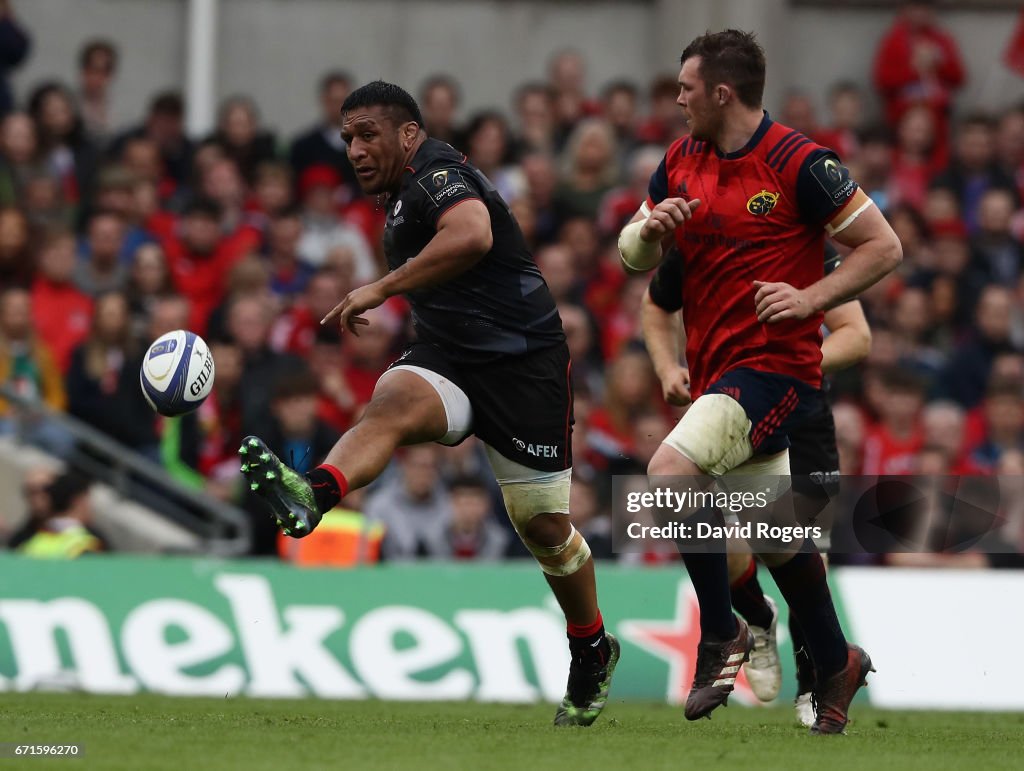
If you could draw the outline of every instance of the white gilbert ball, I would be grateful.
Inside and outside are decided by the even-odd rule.
[[[143,393],[147,401],[156,412],[167,417],[182,415],[196,409],[210,394],[214,380],[215,370],[212,354],[202,338],[189,331],[176,330],[159,337],[147,350],[141,367],[140,378]]]

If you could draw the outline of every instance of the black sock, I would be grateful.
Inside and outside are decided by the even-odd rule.
[[[808,540],[799,552],[783,565],[769,569],[803,633],[805,644],[819,677],[827,677],[847,666],[848,647],[836,613],[826,579],[824,562],[812,542]]]
[[[811,658],[802,629],[791,612],[788,623],[796,665],[796,672],[798,687],[798,694],[808,693],[814,690],[815,682],[814,664]]]
[[[607,640],[602,617],[599,611],[596,621],[591,624],[584,626],[568,623],[567,634],[571,655],[576,658],[585,659],[595,658],[599,660],[602,665],[607,663],[610,652],[610,646]]]
[[[730,586],[730,591],[732,607],[750,624],[766,629],[770,626],[773,616],[771,608],[766,602],[764,594],[757,577],[756,562],[751,558],[750,566],[743,576]]]
[[[311,486],[318,511],[323,514],[333,509],[340,502],[342,495],[338,482],[333,475],[321,466],[311,470],[306,476]]]

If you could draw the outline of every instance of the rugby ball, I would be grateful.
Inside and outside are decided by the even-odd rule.
[[[146,352],[141,368],[140,379],[143,393],[150,406],[159,414],[169,417],[179,416],[195,410],[210,394],[214,380],[215,370],[212,354],[204,340],[190,331],[176,330],[162,336],[152,343]]]

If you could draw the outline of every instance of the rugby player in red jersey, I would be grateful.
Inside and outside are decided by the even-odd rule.
[[[796,131],[772,121],[762,108],[765,56],[752,34],[730,30],[698,37],[682,52],[679,101],[692,133],[673,144],[651,180],[648,199],[620,235],[619,247],[626,268],[643,271],[659,264],[664,242],[677,246],[683,258],[682,302],[693,404],[657,451],[648,468],[651,476],[711,476],[727,490],[744,491],[754,476],[789,477],[787,427],[805,417],[821,384],[821,325],[824,311],[853,298],[895,268],[903,257],[898,238],[834,153]],[[780,547],[761,554],[802,630],[816,670],[814,734],[844,731],[849,705],[872,665],[865,651],[846,642],[832,603],[820,554],[809,539],[795,552]],[[754,639],[746,624],[732,614],[726,554],[722,552],[683,555],[700,604],[702,635],[695,678],[684,712],[689,720],[705,716],[729,698],[740,663],[748,658]],[[825,276],[822,258],[825,234],[852,250],[838,269]]]

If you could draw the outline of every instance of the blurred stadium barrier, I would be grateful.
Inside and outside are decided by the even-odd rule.
[[[539,572],[531,566],[394,565],[356,570],[303,570],[275,563],[99,556],[61,564],[4,555],[0,560],[0,690],[66,689],[127,694],[144,691],[183,695],[415,700],[554,701],[562,697],[567,662],[564,625]],[[987,572],[850,568],[833,573],[833,592],[846,630],[870,651],[879,671],[865,694],[874,706],[899,708],[1024,709],[1024,673],[1017,668],[988,668],[970,641],[974,629],[987,628],[995,639],[1017,639],[1024,631],[1024,620],[1003,611],[1003,599],[1024,592],[1024,575]],[[696,599],[680,570],[636,570],[606,566],[602,572],[602,608],[607,625],[623,640],[623,657],[612,694],[615,699],[681,702],[692,677],[699,628]],[[786,687],[781,699],[792,697],[791,650],[780,625]],[[739,678],[733,702],[756,703],[744,678]],[[938,628],[955,618],[955,628]]]

